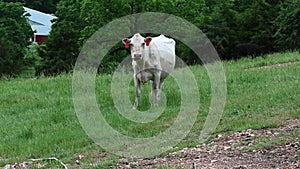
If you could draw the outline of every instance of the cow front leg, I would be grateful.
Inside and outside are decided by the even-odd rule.
[[[158,106],[159,98],[158,99],[159,95],[158,97],[159,93],[159,89],[157,88],[152,88],[152,105],[156,107]]]
[[[164,79],[161,79],[160,81],[159,88],[161,92],[164,82]]]
[[[141,90],[140,89],[140,82],[136,77],[136,75],[134,78],[134,82],[136,91],[136,95],[134,104],[133,109],[137,109],[137,108],[139,104],[139,99]]]

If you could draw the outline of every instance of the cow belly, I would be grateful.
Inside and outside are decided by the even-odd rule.
[[[161,63],[162,71],[162,75],[161,73],[162,78],[165,78],[166,77],[173,72],[175,66],[175,62],[163,59],[162,57],[161,59]]]
[[[153,74],[153,73],[146,71],[142,71],[137,73],[136,74],[136,78],[143,83],[145,83],[150,80],[153,80],[154,79]]]
[[[163,78],[163,79],[167,77],[167,76],[173,72],[175,65],[174,63],[164,59],[165,58],[160,58],[160,62],[157,63],[159,64],[151,64],[145,63],[145,66],[143,70],[145,70],[142,72],[151,73],[149,74],[154,74],[158,71],[162,72],[161,73],[161,78]],[[152,76],[151,77],[152,79]]]

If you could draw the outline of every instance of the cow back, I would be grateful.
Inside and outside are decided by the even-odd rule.
[[[164,77],[165,76],[166,76],[172,72],[175,66],[175,56],[176,58],[175,51],[175,42],[173,39],[165,37],[164,35],[159,35],[161,36],[155,37],[153,38],[149,49],[150,55],[150,57],[155,65],[157,65],[157,68],[162,69]]]

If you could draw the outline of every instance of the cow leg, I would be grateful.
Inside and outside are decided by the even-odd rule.
[[[154,106],[158,106],[159,101],[160,97],[160,73],[158,73],[158,74],[154,76],[154,79],[152,85],[152,97],[153,101],[152,101]]]
[[[140,89],[140,82],[136,77],[135,75],[134,80],[134,82],[136,90],[136,95],[134,104],[133,109],[137,109],[137,108],[139,104],[139,99],[141,90]]]
[[[157,85],[154,83],[152,83],[152,103],[155,107],[158,106],[158,102],[159,98],[158,97],[159,93],[159,89]]]
[[[158,97],[158,101],[159,103],[160,99],[162,88],[164,83],[164,79],[160,79],[159,85],[159,89],[157,99]]]
[[[161,79],[159,84],[159,88],[161,91],[164,83],[164,79]]]

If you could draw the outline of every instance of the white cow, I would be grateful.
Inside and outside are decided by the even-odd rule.
[[[156,37],[147,37],[145,38],[138,33],[129,39],[127,38],[122,39],[122,41],[125,45],[126,48],[130,48],[131,51],[132,63],[134,74],[134,82],[136,90],[136,95],[135,102],[133,108],[135,109],[139,106],[140,88],[140,82],[145,83],[150,80],[152,81],[152,101],[154,106],[158,106],[158,103],[160,99],[160,95],[163,84],[166,77],[174,70],[175,64],[175,40],[168,38],[163,35]]]

